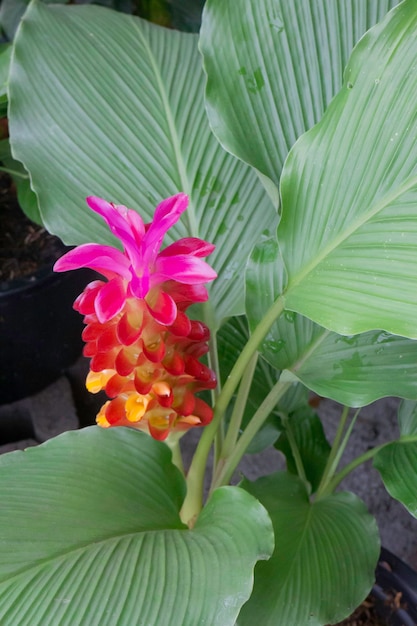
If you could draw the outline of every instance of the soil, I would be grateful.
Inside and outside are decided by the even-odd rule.
[[[7,174],[0,172],[0,282],[14,280],[29,275],[45,265],[51,265],[62,254],[63,245],[59,238],[52,236],[42,227],[29,220],[22,211],[18,203],[15,187],[11,179]]]

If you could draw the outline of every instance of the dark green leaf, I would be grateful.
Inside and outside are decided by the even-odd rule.
[[[21,208],[31,220],[40,225],[42,224],[42,220],[39,211],[36,195],[31,188],[29,176],[23,165],[12,157],[10,149],[9,139],[5,139],[0,142],[0,159],[3,165],[10,174],[16,187],[18,202]]]
[[[238,626],[258,624],[265,626],[275,626],[279,624],[302,626],[320,626],[339,621],[349,615],[366,596],[374,580],[374,571],[379,554],[378,532],[374,518],[368,513],[364,504],[351,493],[341,492],[310,503],[305,488],[299,479],[287,473],[280,472],[252,483],[245,481],[243,486],[263,503],[268,510],[274,526],[276,541],[274,554],[267,563],[258,564],[255,570],[255,584],[252,596],[239,615]]]
[[[7,112],[7,86],[10,63],[11,58],[12,48],[11,44],[0,44],[0,117],[5,116]]]
[[[270,520],[264,508],[251,496],[239,488],[225,487],[216,491],[190,531],[182,524],[179,517],[185,486],[182,476],[172,464],[168,447],[133,429],[118,428],[105,431],[95,426],[78,432],[67,433],[38,447],[0,457],[0,620],[2,624],[61,625],[86,624],[179,624],[189,626],[205,623],[220,626],[233,625],[242,603],[249,597],[252,587],[254,563],[260,558],[267,558],[272,551],[273,535]]]
[[[200,28],[202,12],[205,0],[170,0],[171,11],[172,15],[172,23],[173,27],[190,32],[198,32]]]
[[[417,518],[417,403],[413,401],[403,401],[400,406],[398,415],[400,427],[400,439],[389,444],[381,449],[374,458],[374,465],[380,473],[386,488],[390,495],[401,502],[413,516]]]
[[[283,430],[275,446],[279,450],[285,455],[288,469],[292,474],[297,474],[297,467],[292,452],[288,434],[290,430],[291,438],[292,438],[300,453],[302,463],[306,478],[310,482],[313,494],[318,487],[324,471],[329,453],[331,448],[326,438],[320,418],[311,408],[307,407],[294,412],[288,415],[284,421]]]

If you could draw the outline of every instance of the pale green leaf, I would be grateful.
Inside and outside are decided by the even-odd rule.
[[[408,439],[404,437],[397,441],[389,444],[379,451],[374,458],[374,465],[380,473],[388,493],[394,498],[400,501],[414,517],[417,517],[417,436]]]
[[[197,36],[165,29],[136,18],[93,6],[46,6],[34,0],[26,13],[16,38],[11,66],[9,91],[11,143],[14,156],[23,163],[30,174],[33,188],[37,194],[42,217],[47,227],[70,245],[90,241],[115,243],[102,220],[86,207],[85,196],[98,195],[136,210],[147,220],[151,219],[156,203],[180,190],[190,194],[190,206],[180,223],[167,237],[167,243],[181,236],[198,236],[216,244],[216,251],[209,259],[220,276],[211,287],[213,327],[230,315],[243,313],[243,269],[254,240],[272,223],[275,211],[252,170],[224,151],[210,131],[204,107],[204,78],[197,46]],[[259,207],[259,214],[248,228],[254,207]]]
[[[298,137],[320,120],[328,104],[341,87],[342,73],[354,45],[364,33],[397,4],[399,0],[346,0],[342,2],[329,0],[207,0],[203,16],[201,43],[205,69],[208,75],[207,94],[208,113],[213,130],[225,147],[258,170],[277,186],[285,158]]]
[[[417,401],[403,400],[400,404],[398,414],[398,418],[400,429],[401,436],[409,436],[417,435]]]
[[[239,626],[258,624],[265,626],[275,626],[279,624],[302,626],[320,626],[339,621],[350,614],[357,605],[366,597],[374,580],[374,571],[379,554],[378,530],[374,518],[368,513],[364,504],[353,494],[345,492],[337,493],[310,503],[305,488],[299,479],[287,473],[280,472],[252,483],[245,481],[244,487],[262,502],[269,512],[274,526],[276,540],[274,554],[266,564],[258,564],[255,570],[255,584],[252,596],[239,615]]]
[[[182,524],[179,517],[185,485],[180,473],[171,463],[168,447],[137,431],[121,428],[106,431],[93,427],[63,435],[39,447],[3,455],[0,460],[0,620],[2,624],[42,626],[46,624],[74,625],[155,624],[191,626],[204,623],[222,626],[233,625],[241,605],[250,595],[253,578],[253,566],[258,558],[267,558],[272,551],[273,533],[267,513],[257,501],[239,488],[225,487],[215,492],[191,531]]]
[[[374,459],[374,465],[380,473],[386,488],[390,495],[401,502],[413,516],[417,518],[417,403],[413,401],[403,401],[400,406],[398,414],[400,429],[400,439],[385,446],[377,453]]]
[[[373,329],[381,329],[400,335],[417,338],[417,281],[415,268],[417,263],[417,149],[415,139],[417,131],[417,40],[415,36],[417,25],[417,6],[414,0],[406,0],[363,38],[356,47],[345,71],[342,90],[329,106],[321,122],[299,140],[287,159],[281,180],[282,214],[278,235],[288,276],[285,298],[287,308],[307,316],[328,329],[344,334],[354,334]]]
[[[240,2],[208,0],[203,21],[202,47],[208,79],[207,96],[211,124],[223,144],[277,184],[287,151],[301,133],[318,121],[328,104],[323,120],[299,140],[288,158],[281,181],[282,213],[279,236],[288,273],[288,283],[284,292],[287,308],[302,314],[329,329],[344,334],[354,334],[372,329],[383,329],[398,335],[417,337],[416,315],[417,287],[415,272],[417,257],[416,211],[417,197],[417,150],[415,146],[417,86],[415,75],[417,65],[416,2],[408,0],[392,11],[384,21],[362,38],[348,64],[341,93],[331,101],[342,83],[342,71],[352,47],[364,32],[395,3],[379,2],[310,2],[302,0],[293,2],[263,1]]]
[[[355,335],[343,336],[325,329],[307,318],[293,312],[286,310],[270,329],[261,346],[262,353],[269,363],[280,370],[289,370],[305,385],[318,394],[351,406],[362,406],[379,398],[393,395],[412,399],[417,398],[417,341],[377,330]],[[263,240],[254,250],[247,271],[247,312],[251,328],[255,327],[280,293],[285,280],[285,273],[277,242],[272,238]]]

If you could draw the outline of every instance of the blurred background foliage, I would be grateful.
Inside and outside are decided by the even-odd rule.
[[[200,27],[204,0],[41,0],[46,3],[79,5],[92,4],[103,6],[118,11],[138,16],[163,26],[189,32],[198,32]],[[3,42],[11,41],[13,37],[30,0],[0,0],[0,19],[1,37]]]

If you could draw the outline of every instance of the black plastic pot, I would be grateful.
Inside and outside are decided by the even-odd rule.
[[[380,557],[376,571],[376,583],[372,591],[372,596],[375,603],[375,609],[380,617],[386,620],[390,626],[416,626],[417,622],[417,573],[400,559],[386,549],[382,548]]]
[[[15,281],[0,283],[0,404],[10,403],[38,392],[61,376],[67,367],[74,363],[82,351],[81,333],[83,328],[82,317],[72,309],[72,303],[88,282],[96,276],[90,269],[64,273],[54,273],[50,267],[46,267],[31,275]]]

